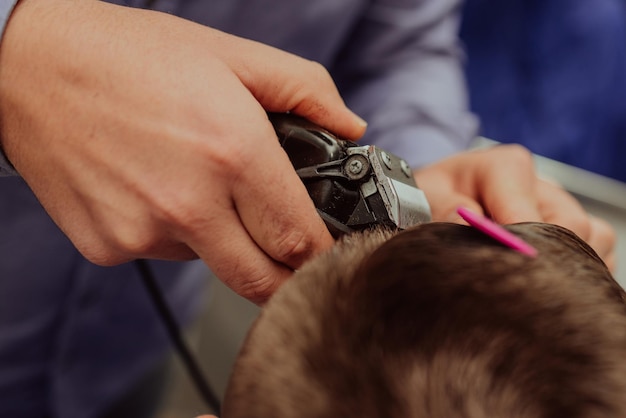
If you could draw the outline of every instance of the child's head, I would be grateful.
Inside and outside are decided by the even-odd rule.
[[[626,296],[596,254],[571,232],[550,224],[520,224],[506,227],[539,250],[537,258],[530,258],[505,247],[467,226],[432,222],[398,234],[378,231],[346,237],[331,251],[308,263],[271,299],[251,331],[238,358],[225,399],[223,418],[403,417],[626,417]]]

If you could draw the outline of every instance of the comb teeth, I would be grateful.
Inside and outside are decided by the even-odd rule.
[[[533,258],[537,256],[537,250],[526,242],[494,222],[483,216],[471,211],[464,207],[459,207],[456,212],[470,225],[508,247],[518,252]]]

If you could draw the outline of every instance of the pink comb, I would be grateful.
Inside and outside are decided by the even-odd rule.
[[[457,212],[468,224],[505,245],[525,255],[532,257],[537,257],[537,250],[533,247],[521,239],[487,218],[471,211],[469,209],[462,207],[458,207]]]

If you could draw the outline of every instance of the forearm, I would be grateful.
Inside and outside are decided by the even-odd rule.
[[[18,0],[2,0],[0,3],[0,54],[2,46],[1,41],[4,34],[5,29],[12,12]],[[0,177],[5,176],[17,175],[17,173],[12,165],[8,160],[5,155],[1,146],[0,147]]]

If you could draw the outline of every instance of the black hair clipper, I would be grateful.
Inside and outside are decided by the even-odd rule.
[[[291,114],[270,113],[269,118],[273,125],[282,146],[287,153],[300,178],[304,183],[313,202],[332,235],[336,238],[344,234],[378,225],[384,225],[394,228],[405,229],[419,223],[429,222],[431,218],[430,207],[423,191],[417,187],[409,166],[404,160],[375,146],[362,146],[350,141],[343,140],[305,119]]]

